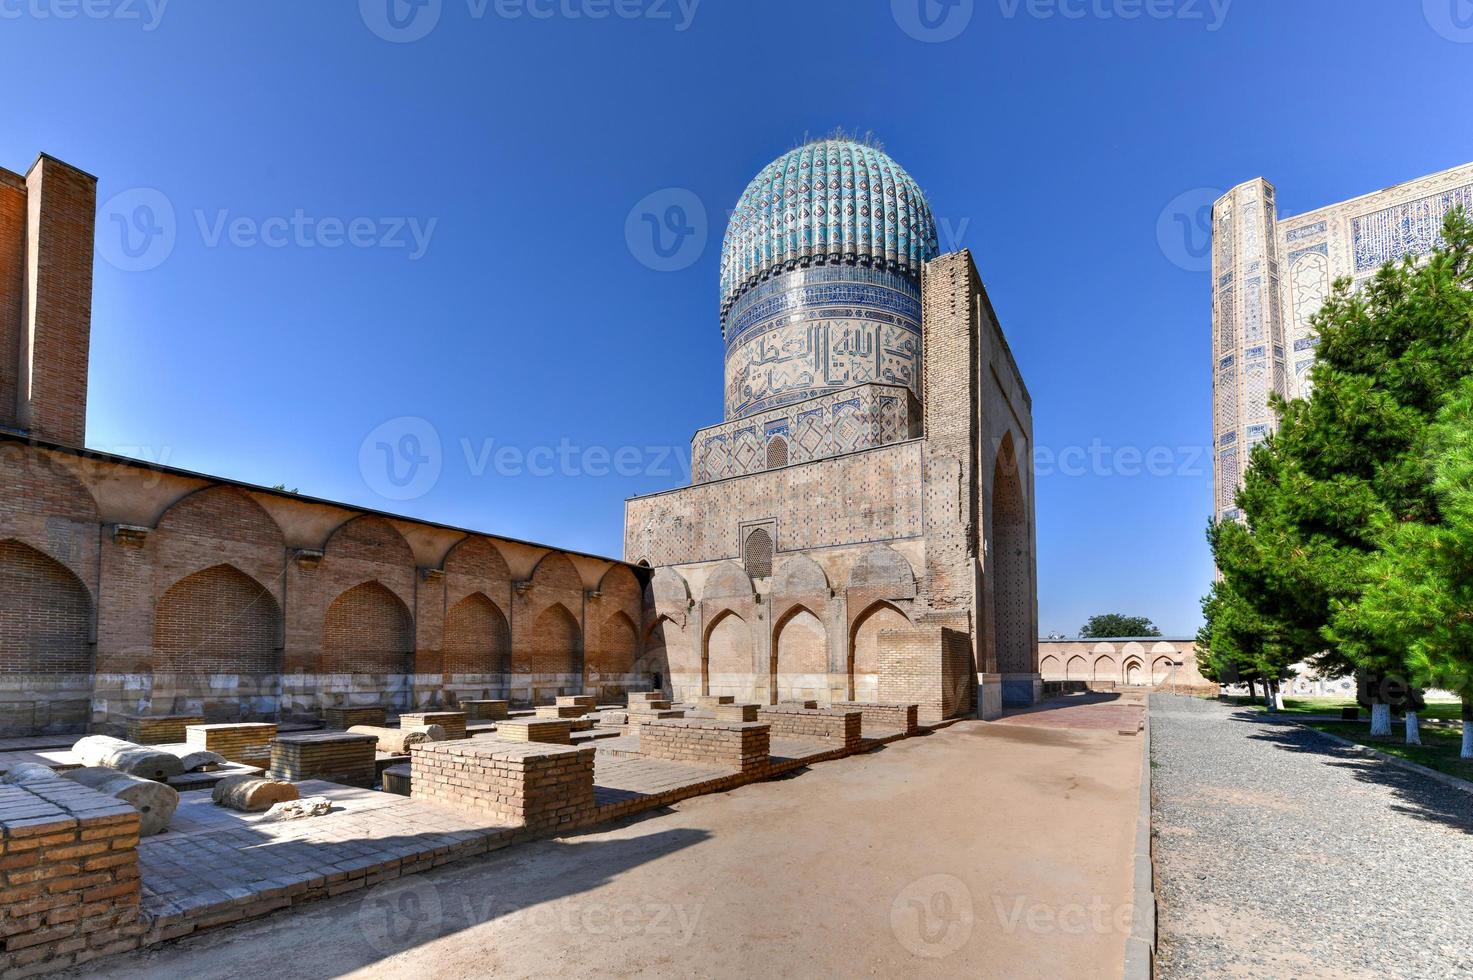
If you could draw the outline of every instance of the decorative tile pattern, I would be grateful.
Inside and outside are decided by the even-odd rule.
[[[1443,221],[1448,213],[1459,205],[1473,212],[1473,183],[1459,188],[1404,203],[1353,219],[1352,230],[1355,270],[1356,274],[1373,271],[1386,262],[1398,261],[1407,256],[1425,256],[1442,244],[1441,230]]]

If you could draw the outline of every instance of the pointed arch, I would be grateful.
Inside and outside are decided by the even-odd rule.
[[[386,519],[373,515],[361,515],[350,519],[337,527],[323,546],[327,559],[354,559],[403,568],[413,568],[415,564],[413,552],[404,536]]]
[[[211,485],[189,492],[168,506],[157,523],[158,532],[173,531],[196,538],[205,538],[248,546],[268,548],[278,553],[286,545],[281,529],[273,517],[249,494],[239,488],[225,485]]]
[[[582,631],[577,618],[566,606],[559,602],[554,602],[541,611],[533,622],[531,642],[530,672],[536,674],[559,675],[559,686],[582,685],[584,654]]]
[[[754,587],[751,579],[743,568],[734,562],[727,561],[716,566],[706,580],[702,595],[703,600],[752,596]]]
[[[879,637],[883,631],[909,629],[912,625],[908,617],[892,603],[882,600],[873,603],[856,618],[850,631],[847,662],[847,675],[848,697],[853,700],[868,701],[876,700],[878,696],[879,651]]]
[[[1036,632],[1033,628],[1034,606],[1032,591],[1031,544],[1020,462],[1011,432],[1007,432],[1001,439],[993,469],[990,524],[992,537],[990,553],[997,669],[1004,673],[1032,672],[1036,651]]]
[[[490,540],[481,536],[471,535],[454,544],[441,563],[445,575],[447,600],[454,603],[480,591],[495,601],[506,601],[512,577],[507,563],[499,548]]]
[[[531,580],[535,589],[548,592],[568,592],[581,593],[584,587],[582,578],[569,558],[561,552],[550,551],[539,561],[532,574]]]
[[[777,435],[770,440],[766,449],[766,469],[770,470],[784,467],[789,464],[789,448],[787,440],[782,435]]]
[[[773,582],[773,592],[775,596],[827,596],[829,592],[829,582],[826,572],[815,560],[805,554],[798,554],[787,559],[778,570]]]
[[[822,620],[808,607],[800,603],[785,612],[775,626],[770,675],[771,698],[775,701],[792,700],[817,700],[825,704],[831,700],[828,683],[827,631]]]
[[[274,597],[262,583],[230,563],[220,563],[181,578],[166,590],[156,603],[154,622],[154,669],[159,672],[261,675],[278,674],[282,671],[281,636],[281,611]]]
[[[724,609],[709,620],[704,633],[702,652],[702,686],[707,693],[714,695],[730,695],[742,700],[750,700],[758,691],[754,669],[753,639],[749,623],[733,609]],[[762,700],[766,700],[766,677],[762,681]]]
[[[1040,664],[1040,673],[1043,680],[1048,681],[1059,681],[1064,679],[1062,662],[1057,655],[1050,654],[1043,657]]]
[[[1131,656],[1124,661],[1122,668],[1124,684],[1128,686],[1139,686],[1146,682],[1142,672],[1143,668],[1142,661],[1137,657]]]
[[[1086,659],[1082,656],[1076,655],[1069,658],[1065,670],[1065,679],[1071,681],[1082,681],[1088,679],[1086,675],[1087,668]]]
[[[402,674],[412,671],[413,643],[412,620],[408,609],[395,593],[375,579],[358,584],[340,594],[329,607],[324,618],[322,657],[323,673]]]
[[[1117,683],[1120,676],[1118,662],[1111,654],[1102,654],[1095,659],[1092,673],[1091,680],[1100,683]]]
[[[453,679],[496,678],[510,671],[511,639],[508,622],[500,607],[483,592],[474,592],[455,603],[447,613],[443,641],[444,673]]]
[[[758,527],[748,531],[743,544],[743,565],[748,575],[755,579],[770,577],[772,572],[774,549],[774,542],[766,528]]]
[[[90,592],[77,575],[59,561],[16,539],[0,540],[0,638],[0,670],[14,674],[90,674],[93,670],[93,655],[89,637],[93,603]]]

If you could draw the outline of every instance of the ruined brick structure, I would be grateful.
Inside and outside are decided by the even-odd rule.
[[[785,700],[916,702],[929,720],[977,711],[992,718],[1008,703],[1030,703],[1039,696],[1031,401],[969,253],[938,254],[932,211],[912,179],[890,157],[870,146],[836,138],[807,144],[766,167],[739,201],[728,230],[722,264],[722,329],[727,342],[726,421],[695,434],[692,486],[632,499],[626,505],[625,558],[654,568],[643,632],[646,649],[663,650],[675,698],[723,695],[767,704]]]
[[[0,735],[123,729],[127,715],[199,715],[212,722],[320,718],[326,708],[378,704],[405,710],[491,697],[540,702],[586,689],[609,697],[665,672],[660,651],[642,655],[643,572],[621,562],[409,519],[87,451],[84,445],[96,180],[44,155],[24,177],[0,169],[0,517]]]

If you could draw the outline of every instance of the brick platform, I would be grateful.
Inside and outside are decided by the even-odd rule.
[[[563,745],[570,744],[572,722],[567,719],[515,718],[498,723],[495,738],[505,741]]]
[[[847,751],[859,747],[862,736],[862,717],[859,711],[845,711],[834,709],[806,709],[779,705],[759,708],[758,721],[769,725],[773,736],[819,739],[840,743]]]
[[[632,706],[627,712],[627,720],[629,725],[637,724],[645,721],[684,718],[685,712],[681,709],[671,709],[667,707],[663,709],[653,708],[646,709],[642,706]]]
[[[130,715],[125,717],[126,727],[126,740],[140,745],[159,744],[173,744],[186,742],[186,728],[191,725],[200,725],[204,723],[204,716],[192,715],[178,715],[150,716]]]
[[[409,761],[386,767],[382,773],[382,788],[384,792],[406,797],[411,796],[412,765]]]
[[[138,865],[139,813],[126,803],[71,782],[60,779],[19,786],[0,786],[0,877],[3,882],[0,917],[0,975],[11,976],[74,965],[137,946],[147,925],[140,915],[141,884]]]
[[[640,752],[643,757],[706,767],[736,770],[743,773],[757,773],[767,764],[770,745],[770,730],[768,725],[759,723],[727,722],[698,719],[675,719],[644,722],[639,727]]]
[[[704,711],[710,711],[721,705],[729,705],[735,702],[734,696],[726,695],[703,695],[695,698],[694,703],[697,708]]]
[[[369,706],[365,707],[329,707],[324,710],[325,727],[330,730],[345,731],[355,726],[367,726],[384,727],[386,723],[386,708],[379,706]]]
[[[229,761],[261,767],[269,766],[272,755],[271,740],[277,736],[277,725],[270,723],[233,723],[229,724],[208,724],[187,726],[185,742],[192,748],[204,749],[218,753]]]
[[[555,706],[564,707],[578,707],[593,710],[597,705],[597,698],[593,695],[563,695],[555,697]]]
[[[468,721],[497,721],[508,717],[509,707],[509,700],[482,700],[459,701],[460,707],[465,711]]]
[[[506,742],[497,740],[470,740],[459,742],[440,742],[418,747],[411,758],[411,797],[416,800],[517,821],[528,829],[570,828],[590,819],[594,810],[594,748]]]
[[[918,720],[919,704],[888,704],[865,702],[834,702],[830,707],[835,710],[850,711],[859,711],[862,717],[862,727],[868,729],[897,730],[908,735],[914,734],[919,728]]]
[[[444,729],[447,740],[458,740],[467,738],[466,723],[467,714],[462,711],[454,712],[430,712],[400,714],[400,727],[405,728],[438,725]]]
[[[278,736],[271,744],[271,776],[294,782],[315,779],[371,789],[376,780],[376,735],[341,732],[313,732]]]
[[[535,717],[548,719],[567,718],[580,718],[591,709],[581,705],[568,705],[559,704],[548,706],[539,706],[535,708]]]
[[[719,721],[736,722],[756,722],[759,709],[759,704],[738,704],[718,704],[713,710],[715,718]]]

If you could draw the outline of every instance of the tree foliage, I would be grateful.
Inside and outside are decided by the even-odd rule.
[[[1313,397],[1288,402],[1274,398],[1279,431],[1254,449],[1237,501],[1245,520],[1214,523],[1208,535],[1223,580],[1205,602],[1217,599],[1205,635],[1213,661],[1248,659],[1274,678],[1302,660],[1327,673],[1359,672],[1373,701],[1387,703],[1398,699],[1380,679],[1409,675],[1407,639],[1355,613],[1389,530],[1401,526],[1435,524],[1441,516],[1428,459],[1430,432],[1442,403],[1473,370],[1473,293],[1468,287],[1473,227],[1461,211],[1450,214],[1444,227],[1445,245],[1422,263],[1409,259],[1385,266],[1358,292],[1343,278],[1312,323],[1319,339],[1311,377]]]
[[[1160,637],[1161,633],[1148,617],[1130,616],[1116,613],[1092,615],[1080,631],[1080,638]]]

